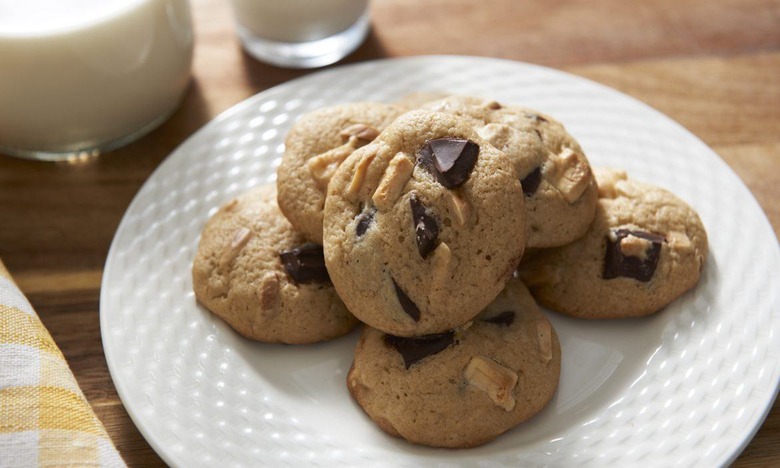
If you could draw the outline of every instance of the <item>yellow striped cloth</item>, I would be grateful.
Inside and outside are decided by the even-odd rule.
[[[81,391],[63,355],[31,306],[12,279],[0,260],[0,467],[55,466],[80,466],[125,467],[124,463],[99,420]]]

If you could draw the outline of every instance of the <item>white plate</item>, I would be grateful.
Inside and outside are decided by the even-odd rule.
[[[310,464],[329,465],[590,465],[714,466],[731,462],[750,440],[771,407],[780,379],[779,313],[780,253],[775,235],[754,198],[727,165],[693,135],[663,115],[629,97],[583,79],[537,66],[485,58],[436,56],[367,62],[320,72],[258,94],[219,116],[177,148],[146,182],[125,214],[110,250],[104,272],[101,299],[101,328],[107,361],[116,387],[131,417],[156,451],[171,465],[270,466]],[[698,210],[710,235],[711,253],[701,284],[660,313],[646,319],[590,322],[549,314],[561,338],[563,350],[562,377],[558,395],[541,414],[487,445],[472,450],[441,450],[413,446],[385,435],[352,402],[344,385],[356,334],[322,345],[296,347],[255,343],[242,338],[196,303],[191,289],[190,268],[201,228],[218,206],[255,185],[274,181],[287,128],[303,113],[325,105],[356,100],[393,100],[409,92],[426,90],[473,94],[534,108],[559,118],[582,144],[593,165],[622,167],[635,177],[670,189]]]

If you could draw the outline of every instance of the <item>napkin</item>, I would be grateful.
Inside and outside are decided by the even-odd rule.
[[[53,466],[80,466],[125,467],[124,463],[99,420],[81,391],[63,355],[31,306],[0,260],[0,467]]]

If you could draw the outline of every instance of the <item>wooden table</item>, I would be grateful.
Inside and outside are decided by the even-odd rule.
[[[372,4],[373,29],[366,43],[345,62],[424,54],[455,54],[500,57],[555,67],[606,84],[644,101],[682,124],[713,148],[742,178],[766,212],[777,235],[780,228],[780,0],[650,0],[638,3],[619,0],[426,0],[375,0]],[[111,382],[101,344],[98,315],[101,274],[110,243],[121,217],[140,186],[163,159],[189,135],[225,109],[258,92],[311,72],[284,70],[258,63],[242,52],[235,37],[229,9],[225,0],[193,0],[196,46],[192,85],[180,109],[158,130],[120,150],[81,164],[41,163],[0,156],[0,256],[27,295],[66,356],[84,392],[129,466],[162,465],[130,420]],[[763,466],[780,462],[780,414],[777,402],[758,433],[735,466]]]

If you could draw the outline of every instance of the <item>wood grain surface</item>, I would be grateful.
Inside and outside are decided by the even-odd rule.
[[[426,54],[456,54],[498,57],[555,67],[599,82],[637,98],[678,121],[715,150],[745,182],[766,213],[776,234],[780,227],[780,0],[648,0],[641,2],[613,0],[375,0],[371,3],[372,31],[364,44],[343,62]],[[99,330],[99,298],[102,270],[113,235],[126,208],[147,177],[176,146],[219,113],[251,95],[312,71],[283,70],[259,63],[243,53],[235,37],[229,3],[223,0],[192,0],[196,31],[196,45],[192,84],[179,110],[160,129],[121,149],[80,164],[32,162],[0,155],[0,256],[26,294],[66,356],[84,392],[129,466],[158,466],[163,464],[135,427],[120,402],[106,366]],[[763,425],[734,465],[738,467],[780,465],[780,413],[777,402]]]

